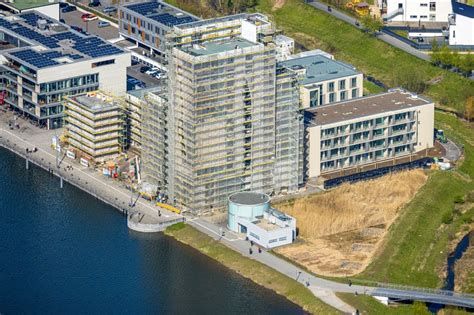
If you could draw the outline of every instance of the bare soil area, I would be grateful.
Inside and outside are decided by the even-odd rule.
[[[387,231],[399,214],[401,209],[408,203],[427,180],[427,176],[423,170],[412,170],[388,175],[381,178],[349,185],[345,184],[330,191],[278,204],[274,206],[295,217],[299,231],[299,240],[294,244],[276,249],[276,252],[304,266],[315,273],[328,276],[348,276],[357,274],[363,271],[382,244]]]

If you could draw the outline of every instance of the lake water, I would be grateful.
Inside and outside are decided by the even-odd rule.
[[[131,232],[127,229],[125,218],[118,211],[70,185],[66,184],[64,189],[59,189],[59,179],[30,164],[30,170],[25,170],[25,161],[0,147],[0,314],[35,313],[62,314],[70,313],[159,314],[303,314],[302,309],[282,297],[247,280],[194,250],[162,234],[144,235]]]

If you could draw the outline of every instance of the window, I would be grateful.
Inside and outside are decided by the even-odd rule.
[[[98,67],[106,65],[113,64],[115,63],[115,59],[109,59],[111,60],[106,60],[94,63],[92,63],[92,68]]]
[[[331,103],[335,102],[335,93],[330,93],[329,96],[329,103]]]
[[[357,86],[357,77],[355,77],[351,79],[351,87],[353,88]]]
[[[422,15],[421,14],[420,19],[426,19],[429,17],[426,15]]]
[[[417,19],[417,15],[410,15],[410,18],[413,19]]]
[[[429,5],[426,3],[421,3],[420,6],[422,7],[426,7]]]
[[[340,80],[339,83],[339,90],[344,90],[346,85],[345,82],[346,84],[345,80]]]
[[[358,95],[358,89],[352,89],[352,98],[356,98]]]
[[[268,243],[273,243],[277,242],[278,239],[272,239],[268,241],[270,242]]]
[[[314,107],[320,105],[318,104],[319,96],[319,90],[313,90],[315,91],[310,91],[310,107]]]
[[[340,101],[342,101],[346,99],[346,93],[347,92],[343,91],[341,92],[340,93]]]
[[[286,235],[285,237],[281,237],[280,236],[279,241],[286,241],[287,239]]]
[[[260,239],[258,235],[257,235],[252,232],[251,232],[248,234],[258,240]]]
[[[328,92],[333,92],[334,90],[334,82],[329,82],[328,85]]]
[[[436,2],[430,2],[430,11],[436,11]]]

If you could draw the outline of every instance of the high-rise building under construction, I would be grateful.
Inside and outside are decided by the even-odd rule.
[[[277,194],[284,191],[295,191],[302,180],[300,176],[303,126],[299,108],[299,97],[295,83],[297,79],[289,75],[277,76],[273,26],[264,15],[257,14],[241,14],[232,16],[174,26],[167,38],[168,86],[166,97],[166,146],[163,153],[165,168],[165,194],[177,205],[200,213],[224,207],[228,196],[237,191],[248,190]],[[143,113],[143,134],[151,134],[148,129],[153,127],[152,118],[146,113],[153,113],[152,106],[162,106],[163,100],[156,102],[149,100],[148,111]],[[151,173],[164,170],[144,166],[145,179],[158,178]],[[144,156],[151,156],[147,150],[156,150],[154,144],[150,143],[142,148]],[[159,137],[148,137],[148,141],[158,141]]]

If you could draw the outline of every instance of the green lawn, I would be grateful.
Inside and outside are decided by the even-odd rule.
[[[364,95],[381,93],[385,91],[386,90],[373,83],[366,80],[364,80]]]
[[[388,86],[393,87],[399,84],[401,78],[419,78],[426,82],[437,77],[443,77],[442,81],[436,85],[427,88],[426,94],[441,105],[450,107],[461,113],[466,97],[474,94],[474,82],[431,65],[427,62],[410,55],[358,30],[358,29],[306,4],[299,0],[287,0],[283,8],[272,11],[273,0],[260,0],[256,11],[270,15],[276,23],[277,27],[299,42],[309,49],[319,48],[334,54],[339,59],[352,64],[367,75],[371,75],[382,81]]]
[[[363,314],[373,314],[396,315],[407,315],[412,314],[423,315],[427,315],[431,314],[427,309],[425,305],[420,303],[417,303],[413,305],[387,306],[384,305],[373,298],[369,296],[361,295],[355,296],[354,294],[346,293],[337,293],[336,295],[344,301],[360,311],[362,315]]]
[[[313,314],[338,314],[339,312],[316,298],[306,287],[292,279],[260,263],[243,256],[195,229],[191,226],[180,223],[170,227],[164,233],[175,238],[182,243],[187,244],[245,277],[284,296],[293,302],[301,306],[306,310]]]
[[[384,282],[408,284],[427,287],[438,287],[443,283],[438,274],[447,256],[448,243],[460,229],[462,225],[472,219],[474,215],[474,208],[462,215],[453,213],[455,201],[474,189],[474,185],[471,179],[474,178],[474,148],[472,142],[474,135],[473,130],[463,122],[451,115],[436,112],[436,126],[445,130],[448,136],[465,145],[466,158],[458,171],[438,171],[431,173],[428,182],[418,193],[403,212],[399,219],[392,225],[387,238],[387,242],[377,259],[358,277],[362,279],[370,279]]]

